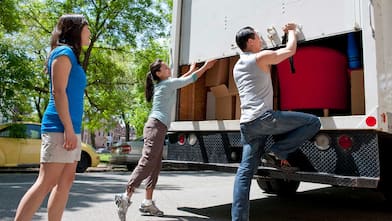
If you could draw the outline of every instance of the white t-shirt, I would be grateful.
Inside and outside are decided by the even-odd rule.
[[[239,93],[241,105],[241,114],[240,123],[244,123],[252,121],[259,117],[267,111],[273,109],[273,90],[271,78],[270,73],[265,73],[257,66],[255,53],[242,53],[239,60],[237,62],[234,67],[233,74],[234,80],[237,86]]]

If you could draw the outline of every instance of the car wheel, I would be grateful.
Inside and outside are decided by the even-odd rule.
[[[76,172],[79,173],[84,173],[87,169],[87,168],[91,166],[91,159],[90,157],[86,152],[82,151],[81,156],[81,158],[77,165]]]
[[[128,172],[129,171],[133,171],[135,169],[136,165],[134,164],[128,164],[126,165],[127,167]]]

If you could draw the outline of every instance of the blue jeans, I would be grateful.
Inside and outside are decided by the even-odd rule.
[[[319,130],[321,125],[319,119],[313,115],[299,112],[283,111],[268,111],[260,117],[250,122],[244,123],[240,125],[241,139],[243,146],[243,151],[242,160],[236,174],[233,193],[232,216],[232,221],[249,221],[249,194],[251,181],[259,165],[263,153],[265,152],[264,147],[268,135],[282,135],[278,141],[277,139],[268,151],[273,153],[281,159],[287,159],[289,153],[296,151],[305,141],[313,137]]]

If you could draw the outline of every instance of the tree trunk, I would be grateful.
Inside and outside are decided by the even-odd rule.
[[[95,148],[96,147],[95,142],[95,133],[94,132],[90,132],[91,143],[91,147],[92,146]]]

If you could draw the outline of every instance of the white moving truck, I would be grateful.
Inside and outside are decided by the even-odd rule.
[[[189,167],[206,168],[234,172],[241,161],[242,146],[240,142],[239,123],[240,105],[237,92],[232,77],[232,70],[240,52],[235,43],[235,34],[241,28],[247,26],[255,27],[264,41],[266,49],[275,49],[281,47],[283,33],[280,28],[288,22],[298,23],[298,49],[291,62],[286,61],[272,68],[271,76],[274,84],[274,109],[301,111],[318,115],[322,123],[322,128],[315,138],[301,146],[301,151],[293,154],[290,158],[291,163],[302,168],[299,172],[288,174],[276,169],[260,166],[255,176],[259,185],[264,191],[281,195],[295,193],[301,181],[328,184],[340,186],[377,189],[383,192],[387,198],[392,196],[392,167],[389,163],[392,156],[392,37],[392,1],[385,0],[220,0],[175,0],[173,11],[172,44],[172,57],[173,73],[184,73],[193,61],[202,62],[210,58],[219,58],[218,63],[194,84],[179,90],[174,115],[175,119],[169,130],[168,160],[173,163],[180,163]],[[277,137],[270,137],[265,148],[269,148]]]

